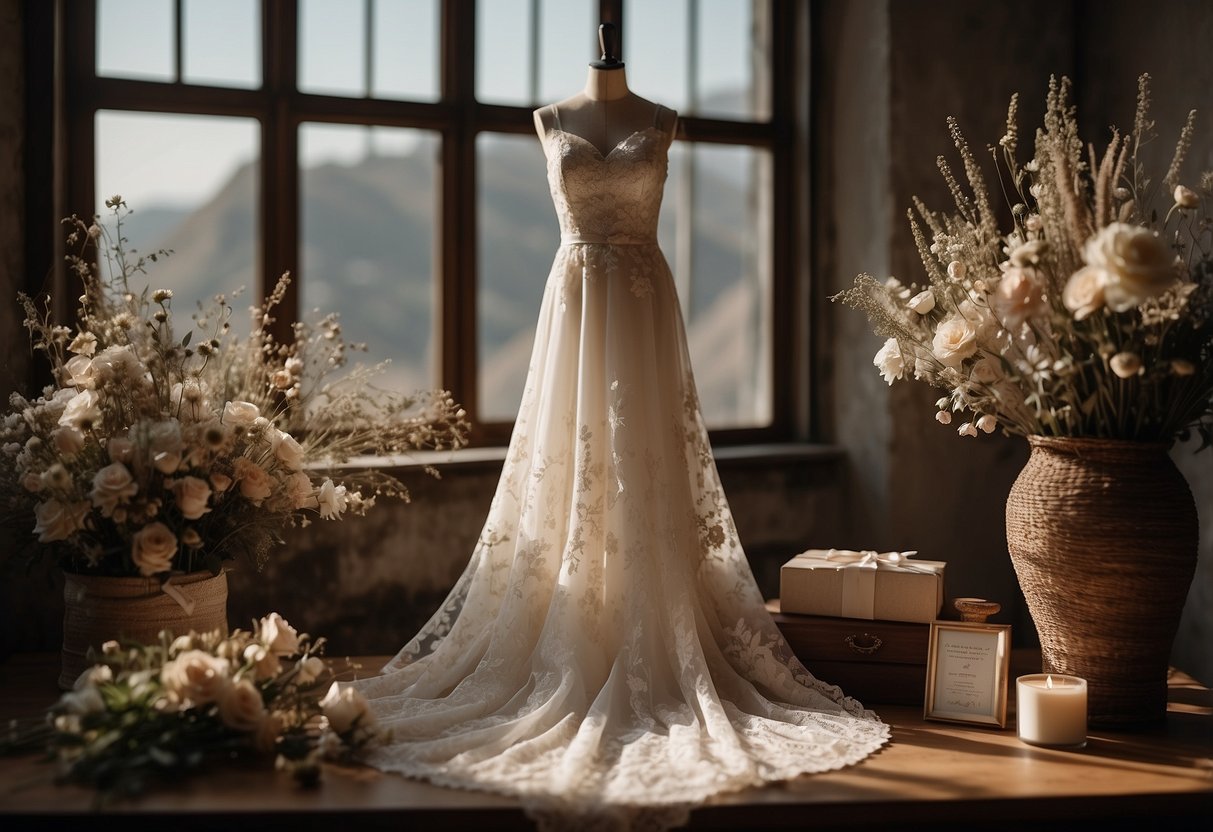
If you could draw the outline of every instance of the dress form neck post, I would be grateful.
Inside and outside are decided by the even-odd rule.
[[[616,100],[626,97],[630,92],[627,83],[625,71],[622,67],[607,70],[595,68],[591,66],[588,71],[587,81],[584,90],[586,97],[593,101],[607,101]]]

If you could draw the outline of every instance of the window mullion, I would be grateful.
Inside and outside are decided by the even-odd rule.
[[[299,200],[298,125],[290,107],[297,83],[298,0],[263,0],[262,46],[263,52],[263,79],[267,104],[261,118],[261,150],[259,207],[262,242],[260,274],[261,296],[265,297],[272,289],[281,273],[290,268],[293,277],[272,326],[273,337],[287,343],[292,337],[292,325],[299,316],[299,281],[303,279],[299,238],[301,215]]]

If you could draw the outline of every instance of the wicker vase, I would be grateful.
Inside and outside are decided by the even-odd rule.
[[[169,594],[163,592],[159,579],[134,577],[108,577],[67,574],[64,590],[65,607],[60,688],[70,689],[78,677],[91,663],[88,658],[89,648],[97,650],[108,640],[125,638],[147,643],[155,641],[161,629],[183,634],[191,630],[206,631],[220,628],[227,633],[227,574],[223,572],[216,576],[204,571],[172,579],[172,585],[192,608],[190,612]]]
[[[1102,724],[1144,722],[1165,717],[1168,658],[1198,557],[1198,518],[1188,484],[1168,455],[1168,445],[1125,441],[1032,436],[1030,459],[1011,489],[1005,514],[1010,555],[1041,641],[1044,671],[1085,677],[1089,686],[1089,721]]]

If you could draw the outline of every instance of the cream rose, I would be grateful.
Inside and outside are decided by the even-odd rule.
[[[299,651],[299,640],[297,630],[292,626],[275,611],[260,620],[258,630],[260,640],[273,654],[280,656],[290,656]]]
[[[1105,297],[1105,280],[1106,274],[1102,269],[1086,266],[1075,273],[1068,281],[1063,291],[1062,300],[1065,307],[1073,313],[1075,320],[1082,320],[1104,307]]]
[[[324,715],[328,720],[331,728],[338,734],[344,734],[356,727],[360,729],[368,730],[374,728],[375,720],[367,702],[357,690],[351,687],[342,688],[338,682],[334,682],[319,705]]]
[[[1033,267],[1012,267],[1005,272],[992,298],[993,304],[1005,328],[1012,332],[1018,331],[1026,321],[1039,315],[1046,311],[1048,307],[1043,295],[1043,288],[1038,274]]]
[[[275,429],[271,438],[272,448],[277,458],[289,469],[295,471],[299,470],[303,463],[304,449],[296,439],[288,433]]]
[[[125,503],[138,492],[138,485],[134,480],[129,470],[121,463],[115,462],[98,470],[93,479],[93,487],[89,494],[92,504],[101,509],[103,516],[109,517],[113,515],[118,506]]]
[[[246,457],[238,457],[234,463],[234,478],[239,482],[240,492],[247,499],[258,506],[272,493],[273,482],[267,472],[256,463]]]
[[[219,658],[200,650],[190,650],[180,654],[165,664],[161,671],[161,682],[171,699],[178,703],[190,703],[194,705],[203,705],[218,701],[230,683],[229,673],[230,665],[227,659]]]
[[[1146,228],[1118,222],[1108,225],[1086,243],[1083,250],[1083,258],[1087,265],[1104,272],[1104,294],[1108,306],[1118,313],[1137,307],[1143,300],[1163,294],[1175,281],[1176,277],[1172,254],[1162,239]]]
[[[245,647],[242,656],[243,660],[252,665],[255,678],[259,680],[266,680],[277,676],[282,670],[282,665],[279,657],[262,644],[253,643]]]
[[[227,491],[230,487],[232,483],[232,478],[220,472],[213,472],[210,476],[210,482],[216,492],[221,493]]]
[[[975,363],[970,376],[971,380],[980,384],[984,384],[989,385],[999,380],[1003,376],[1001,366],[996,358],[986,357]]]
[[[95,385],[97,374],[91,359],[83,355],[76,355],[65,363],[64,370],[66,374],[65,384],[72,387],[93,388]]]
[[[121,437],[117,437],[107,440],[106,449],[110,459],[114,462],[129,462],[132,457],[134,449],[134,444],[130,439]]]
[[[928,288],[919,293],[909,300],[907,305],[910,310],[920,315],[926,315],[935,308],[936,302],[932,289]]]
[[[51,437],[55,449],[62,455],[69,458],[74,456],[83,449],[85,442],[83,434],[75,428],[63,427],[52,432]]]
[[[186,519],[195,520],[200,518],[211,510],[207,504],[213,490],[205,480],[192,476],[180,477],[173,482],[172,489],[178,507]]]
[[[250,680],[242,679],[223,688],[218,699],[220,718],[225,725],[234,730],[244,732],[255,732],[266,716],[262,694]]]
[[[242,401],[230,401],[225,404],[222,417],[223,423],[246,429],[252,427],[260,413],[259,408],[253,403]]]
[[[896,339],[889,338],[874,357],[873,363],[882,375],[887,384],[891,386],[893,382],[904,377],[904,360]]]
[[[148,524],[133,535],[132,542],[132,559],[142,575],[152,576],[169,570],[178,548],[177,538],[167,526],[157,521]]]
[[[38,542],[51,542],[65,539],[84,526],[84,521],[90,509],[88,502],[63,502],[53,499],[37,504],[35,508],[36,525],[33,530],[38,536]]]
[[[964,317],[954,316],[941,324],[937,330],[933,339],[933,353],[937,359],[947,367],[958,369],[965,359],[972,356],[977,350],[977,334],[973,323]]]
[[[66,426],[82,430],[90,430],[94,424],[101,419],[100,396],[95,390],[85,389],[73,396],[67,403],[58,421],[59,425]]]
[[[299,471],[293,473],[285,480],[285,487],[286,495],[293,509],[303,508],[313,502],[313,488],[310,478],[305,472]]]
[[[146,439],[148,450],[153,466],[162,473],[169,474],[176,472],[180,466],[182,457],[183,443],[180,423],[171,419],[152,423],[146,430]]]
[[[99,379],[103,381],[120,380],[134,380],[142,377],[146,370],[138,359],[130,345],[108,347],[93,359],[93,365]]]

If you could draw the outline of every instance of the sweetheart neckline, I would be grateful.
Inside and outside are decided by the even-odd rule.
[[[551,131],[557,132],[567,137],[576,138],[593,150],[600,161],[606,161],[617,151],[633,138],[642,134],[653,131],[661,132],[658,126],[650,126],[632,132],[620,140],[604,155],[597,145],[585,138],[577,134],[566,131],[559,127],[551,127]]]

